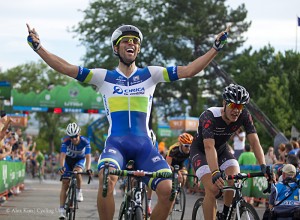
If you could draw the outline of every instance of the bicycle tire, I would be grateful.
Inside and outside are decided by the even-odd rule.
[[[240,208],[239,207],[240,213],[240,219],[243,220],[260,220],[260,218],[254,207],[250,204],[246,202],[242,202]],[[237,216],[236,219],[238,219]]]
[[[120,206],[118,218],[118,220],[124,220],[127,218],[125,216],[126,206],[124,201],[123,200]]]
[[[192,220],[202,220],[202,219],[204,220],[203,205],[203,198],[199,198],[194,204],[192,215]]]
[[[148,217],[148,199],[146,190],[144,187],[143,191],[142,200],[142,207],[144,219],[148,219],[149,215]]]
[[[180,187],[177,194],[175,198],[175,202],[172,208],[172,210],[170,214],[169,215],[169,219],[172,220],[183,220],[185,211],[186,201],[186,195],[184,189],[181,187]]]
[[[143,211],[142,207],[138,206],[136,208],[135,206],[134,220],[143,220],[144,219],[143,215]]]
[[[64,207],[66,211],[66,218],[69,219],[70,211],[71,204],[72,198],[71,199],[72,194],[72,190],[69,188],[67,195],[66,201],[65,203],[65,207]]]

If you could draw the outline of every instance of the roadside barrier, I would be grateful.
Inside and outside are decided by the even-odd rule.
[[[8,197],[9,192],[13,189],[13,188],[22,186],[24,184],[25,172],[25,163],[22,162],[18,162],[1,160],[0,163],[0,197],[4,197],[2,196]]]

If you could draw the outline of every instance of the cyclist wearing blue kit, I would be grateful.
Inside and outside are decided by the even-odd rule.
[[[59,219],[65,219],[64,210],[64,205],[66,198],[66,193],[69,186],[70,180],[68,177],[70,177],[70,173],[64,173],[67,171],[73,171],[82,172],[85,167],[87,172],[92,173],[91,169],[91,148],[89,140],[83,136],[80,135],[80,127],[75,123],[70,123],[67,127],[66,132],[67,136],[62,139],[60,158],[60,164],[61,168],[59,170],[59,174],[63,175],[61,192],[60,193],[60,215]],[[81,202],[83,201],[83,197],[81,188],[82,180],[81,175],[77,175],[77,191],[76,189],[77,197],[76,195],[78,201]]]
[[[143,68],[138,68],[135,63],[136,57],[140,53],[143,36],[141,32],[137,27],[130,25],[125,25],[121,26],[114,31],[111,37],[111,43],[113,52],[119,59],[119,63],[117,68],[113,70],[108,70],[100,68],[90,69],[70,64],[61,58],[47,51],[40,43],[39,37],[34,29],[32,29],[27,25],[29,34],[27,41],[34,51],[51,67],[55,70],[76,79],[81,82],[88,83],[96,86],[98,90],[102,95],[107,117],[109,124],[108,136],[105,144],[105,148],[99,159],[98,167],[99,171],[99,184],[97,205],[100,219],[113,219],[115,210],[115,206],[113,194],[113,190],[117,180],[117,176],[109,176],[109,187],[107,197],[102,197],[103,166],[105,161],[108,161],[111,169],[124,169],[128,160],[135,160],[135,169],[151,171],[166,171],[171,172],[170,168],[167,163],[152,145],[148,125],[154,91],[157,84],[161,82],[168,82],[175,81],[179,79],[192,77],[204,69],[213,59],[222,48],[227,41],[227,34],[229,27],[218,35],[215,40],[211,49],[205,54],[186,66],[175,66],[167,67],[151,66]],[[160,220],[166,219],[173,204],[169,199],[172,186],[170,179],[145,179],[145,183],[154,190],[155,190],[158,196],[158,201],[151,215],[151,219]]]

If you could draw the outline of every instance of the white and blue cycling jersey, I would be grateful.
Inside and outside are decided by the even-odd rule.
[[[71,140],[70,137],[67,136],[62,139],[61,150],[61,152],[66,154],[66,156],[72,158],[76,159],[80,159],[85,158],[86,153],[87,154],[91,154],[91,148],[89,140],[85,137],[84,136],[80,136],[80,141],[78,145],[74,145]]]
[[[108,136],[112,135],[119,136],[130,134],[141,136],[145,135],[149,136],[149,130],[148,125],[153,97],[156,85],[160,82],[168,82],[178,80],[177,67],[170,67],[166,68],[155,66],[151,66],[142,69],[137,67],[129,77],[125,76],[118,68],[112,71],[104,69],[90,69],[79,67],[79,72],[76,79],[83,82],[95,85],[100,93],[102,94],[106,115],[110,125],[108,132]]]
[[[166,162],[152,145],[151,137],[148,125],[150,116],[153,97],[156,85],[161,82],[169,82],[178,80],[177,66],[167,67],[150,66],[143,68],[135,68],[131,75],[128,77],[117,68],[115,70],[97,69],[90,69],[79,67],[79,71],[76,79],[82,82],[91,84],[96,86],[98,91],[102,94],[103,101],[107,118],[109,122],[108,137],[105,143],[105,147],[98,161],[98,167],[99,171],[103,167],[104,161],[109,161],[110,165],[118,169],[125,169],[126,163],[130,160],[135,160],[135,168],[140,170],[155,171],[162,170],[171,172],[170,168]],[[160,180],[156,180],[153,182],[145,180],[154,190]]]

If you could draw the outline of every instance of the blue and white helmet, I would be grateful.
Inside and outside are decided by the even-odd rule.
[[[125,25],[118,27],[113,33],[111,37],[111,42],[113,51],[115,55],[119,55],[118,54],[114,49],[114,45],[115,46],[120,37],[127,35],[131,35],[135,36],[139,38],[141,43],[142,43],[143,39],[143,36],[140,30],[136,27],[132,25]]]
[[[68,124],[66,131],[66,134],[71,137],[79,134],[81,129],[75,122]]]

